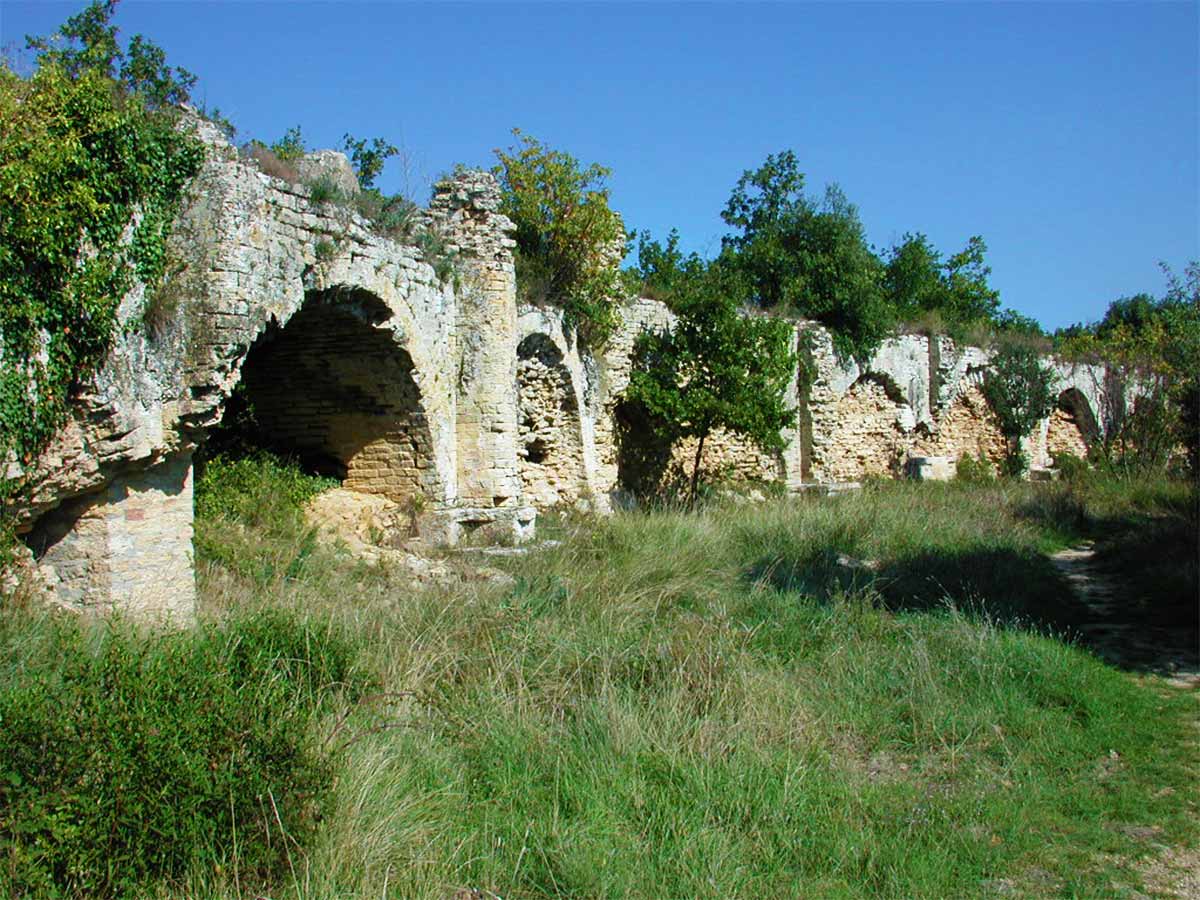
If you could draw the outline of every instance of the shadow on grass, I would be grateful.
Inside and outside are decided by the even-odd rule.
[[[1133,494],[1132,502],[1101,507],[1070,486],[1020,507],[1018,516],[1057,533],[1070,535],[1074,543],[1092,546],[1092,557],[1081,565],[1081,572],[1097,586],[1099,599],[1088,604],[1088,638],[1098,651],[1126,669],[1161,671],[1184,669],[1200,672],[1200,495],[1195,484],[1151,483]]]
[[[1071,638],[1079,637],[1079,626],[1087,620],[1087,608],[1075,598],[1068,584],[1047,558],[1034,552],[1022,553],[1011,549],[981,548],[956,552],[924,552],[880,563],[855,559],[831,546],[799,557],[762,560],[747,572],[748,580],[767,583],[779,590],[800,593],[826,604],[837,596],[864,591],[874,592],[888,609],[897,612],[931,611],[944,609],[948,601],[965,613],[988,618],[1001,625],[1029,628]]]

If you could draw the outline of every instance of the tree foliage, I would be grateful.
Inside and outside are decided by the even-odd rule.
[[[912,320],[928,312],[936,312],[952,323],[998,322],[1000,315],[999,293],[990,287],[987,280],[991,270],[985,263],[986,244],[981,236],[972,236],[963,250],[944,259],[923,233],[907,234],[889,253],[884,272],[884,286],[888,300],[901,320]]]
[[[697,438],[688,502],[694,501],[705,439],[717,428],[744,436],[765,450],[782,448],[780,433],[794,415],[783,399],[795,365],[789,326],[777,319],[740,313],[724,273],[716,266],[690,276],[678,284],[675,304],[678,317],[671,330],[643,335],[638,341],[627,399],[643,406],[660,437],[671,442],[686,438]]]
[[[636,263],[625,271],[630,291],[665,303],[672,307],[676,296],[690,280],[703,275],[707,263],[696,253],[685,255],[679,248],[680,235],[677,229],[672,229],[669,233],[665,244],[653,239],[649,231],[635,232],[636,242]]]
[[[1063,329],[1056,336],[1057,350],[1065,356],[1105,362],[1114,387],[1127,386],[1134,395],[1132,406],[1126,406],[1124,389],[1109,390],[1109,405],[1105,412],[1105,440],[1099,450],[1108,462],[1126,469],[1158,469],[1167,463],[1178,446],[1186,449],[1192,472],[1200,471],[1200,262],[1189,262],[1181,277],[1163,265],[1168,287],[1160,299],[1144,293],[1113,300],[1100,322]]]
[[[1038,354],[1030,347],[1021,345],[1008,345],[999,350],[992,359],[983,384],[983,392],[997,418],[1002,433],[1008,441],[1010,470],[1015,474],[1025,467],[1020,452],[1020,440],[1032,434],[1035,427],[1053,411],[1056,397],[1054,389],[1057,377],[1041,360]]]
[[[376,180],[381,173],[388,158],[399,155],[399,148],[379,136],[371,139],[357,138],[348,133],[343,136],[343,147],[348,154],[357,176],[360,187],[365,190],[374,190]]]
[[[770,155],[760,168],[745,172],[735,186],[721,218],[736,231],[722,241],[727,266],[741,277],[746,295],[755,304],[816,319],[831,328],[837,349],[843,356],[868,357],[896,322],[882,289],[882,265],[867,245],[857,209],[836,186],[829,186],[821,203],[804,194],[804,177],[791,150]]]
[[[618,265],[624,250],[624,232],[620,217],[609,206],[609,195],[604,183],[610,171],[595,163],[583,168],[571,155],[547,146],[514,128],[518,146],[495,151],[500,163],[493,169],[503,191],[503,212],[516,223],[518,285],[528,299],[561,304],[569,324],[586,340],[601,345],[616,325],[616,306],[622,294]]]
[[[164,275],[166,238],[186,186],[204,159],[201,142],[177,128],[177,116],[168,104],[186,98],[193,77],[166,65],[160,50],[139,35],[123,53],[110,20],[115,3],[95,3],[66,22],[54,38],[28,38],[29,46],[38,51],[36,72],[25,79],[0,66],[0,287],[0,469],[12,458],[29,464],[64,421],[70,386],[85,380],[105,358],[116,331],[118,305],[136,279],[153,286]]]
[[[292,162],[301,158],[306,154],[307,150],[306,144],[303,138],[301,126],[297,125],[287,129],[282,137],[270,145],[269,148],[279,160],[286,162]]]

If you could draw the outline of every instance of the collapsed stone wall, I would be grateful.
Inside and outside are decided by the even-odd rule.
[[[540,508],[548,508],[564,503],[573,503],[586,494],[579,407],[570,371],[563,361],[563,354],[545,334],[534,334],[524,338],[518,348],[517,389],[519,400],[519,451],[523,491],[527,500]]]
[[[195,601],[191,561],[192,459],[209,429],[221,421],[228,397],[245,375],[271,442],[297,454],[328,457],[340,465],[351,488],[422,499],[421,535],[431,541],[453,541],[463,529],[485,527],[520,538],[530,533],[534,510],[522,501],[516,454],[515,286],[510,222],[499,213],[499,190],[491,175],[475,171],[441,184],[421,222],[456,256],[459,279],[440,278],[422,249],[372,232],[371,225],[344,206],[314,201],[310,188],[267,176],[201,123],[211,153],[175,226],[170,250],[182,266],[153,298],[138,288],[121,302],[121,326],[110,357],[91,383],[83,385],[70,422],[29,472],[9,472],[24,477],[29,487],[21,507],[11,511],[44,579],[54,585],[60,601],[75,608],[117,606],[130,612],[189,618]],[[139,324],[149,303],[166,305],[165,326],[152,330]],[[328,153],[330,163],[350,171],[344,156]]]
[[[76,608],[117,606],[127,611],[187,619],[194,606],[191,553],[193,455],[223,416],[235,387],[251,398],[265,442],[343,479],[343,489],[406,504],[406,525],[427,541],[451,542],[470,529],[520,539],[530,536],[537,508],[585,503],[601,511],[690,471],[695,445],[663,446],[624,399],[639,334],[671,327],[674,318],[663,304],[641,298],[623,305],[616,334],[599,350],[580,345],[555,308],[517,307],[511,223],[500,212],[499,186],[486,172],[464,172],[440,184],[417,225],[436,233],[457,264],[454,278],[441,278],[422,249],[378,234],[347,208],[314,201],[310,188],[266,176],[211,131],[204,136],[213,151],[173,232],[172,251],[186,264],[154,297],[137,288],[121,304],[122,327],[107,365],[81,391],[67,427],[26,475],[30,493],[15,514],[19,530],[61,602]],[[799,363],[786,395],[796,412],[782,452],[764,452],[734,435],[716,433],[707,439],[702,464],[706,476],[773,482],[788,490],[894,473],[912,456],[1000,455],[1004,445],[978,389],[988,353],[919,334],[892,337],[865,363],[837,358],[829,332],[803,321],[793,331]],[[1098,413],[1113,401],[1102,368],[1058,364],[1061,404],[1030,442],[1035,465],[1045,465],[1054,451],[1082,451],[1098,435]],[[139,325],[151,303],[172,310],[164,328]],[[343,156],[324,153],[321,170],[339,169],[348,188],[354,178]]]

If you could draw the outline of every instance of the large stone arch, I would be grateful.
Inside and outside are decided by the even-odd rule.
[[[518,436],[518,450],[523,491],[527,501],[541,509],[576,501],[587,492],[582,421],[576,387],[562,350],[547,333],[537,332],[523,338],[517,348]]]
[[[340,478],[347,489],[382,495],[401,503],[438,498],[444,491],[441,475],[433,463],[434,447],[426,409],[413,361],[392,321],[394,312],[380,298],[362,288],[340,287],[308,291],[299,309],[283,325],[273,321],[262,330],[237,369],[238,387],[225,411],[249,410],[248,426],[256,431],[256,444],[296,458],[310,470]]]

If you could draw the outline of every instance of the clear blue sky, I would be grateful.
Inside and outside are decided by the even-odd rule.
[[[424,193],[431,177],[459,163],[487,166],[514,126],[578,157],[610,166],[613,204],[631,226],[661,234],[678,226],[686,249],[713,251],[724,229],[718,216],[736,179],[772,152],[794,148],[814,193],[835,180],[859,207],[871,242],[885,248],[909,230],[923,231],[946,253],[959,249],[973,233],[983,234],[1002,302],[1052,327],[1099,317],[1111,298],[1140,291],[1162,293],[1161,258],[1180,271],[1198,250],[1198,95],[1200,28],[1197,3],[570,4],[455,4],[244,2],[123,2],[116,17],[124,39],[142,31],[201,78],[195,96],[229,115],[243,138],[275,139],[297,123],[312,146],[336,146],[344,133],[385,136],[407,149],[409,176],[393,160],[380,186]],[[46,34],[84,4],[0,0],[0,44],[19,44],[26,33]]]

